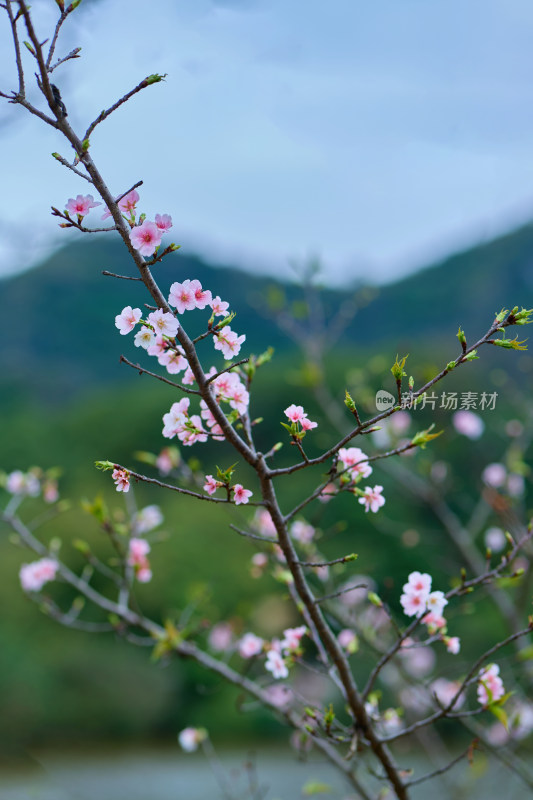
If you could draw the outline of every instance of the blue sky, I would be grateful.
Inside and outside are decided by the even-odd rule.
[[[91,119],[150,72],[167,72],[167,81],[141,93],[93,134],[92,154],[115,194],[143,178],[142,207],[149,214],[171,212],[175,225],[173,238],[186,248],[226,262],[232,261],[257,270],[287,275],[288,263],[319,254],[331,279],[338,284],[357,278],[387,281],[455,249],[495,235],[530,219],[533,198],[533,5],[529,0],[382,0],[372,3],[355,0],[163,0],[149,5],[140,0],[85,0],[66,27],[59,54],[81,44],[83,57],[54,73],[68,106],[72,123],[81,133]],[[0,106],[2,186],[0,224],[0,275],[22,268],[72,232],[59,232],[47,209],[87,190],[85,184],[49,157],[53,150],[69,155],[60,138],[22,110],[5,104]],[[0,26],[0,89],[16,87],[5,22]],[[34,0],[32,10],[43,39],[55,21],[54,0]]]

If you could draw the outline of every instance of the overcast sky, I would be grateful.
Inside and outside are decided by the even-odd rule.
[[[80,134],[97,114],[151,72],[169,73],[167,80],[140,93],[93,133],[91,153],[116,195],[143,178],[142,211],[173,214],[173,240],[215,259],[286,275],[288,262],[318,254],[336,283],[357,277],[382,281],[396,277],[454,249],[493,236],[531,218],[533,201],[533,3],[529,0],[179,0],[85,0],[64,28],[58,56],[80,44],[83,57],[58,69],[54,76],[67,104],[71,123]],[[3,102],[1,109],[0,275],[23,268],[52,244],[77,233],[59,232],[47,209],[89,189],[87,184],[54,161],[50,152],[70,153],[58,135],[23,110]],[[0,17],[0,90],[16,88],[8,27]],[[32,0],[32,10],[41,38],[48,36],[58,11],[54,0]],[[88,219],[99,221],[98,209]],[[31,56],[25,60],[32,75]]]

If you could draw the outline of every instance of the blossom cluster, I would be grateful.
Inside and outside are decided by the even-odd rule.
[[[55,558],[45,557],[37,561],[27,564],[22,565],[19,572],[19,576],[22,588],[26,591],[35,592],[40,591],[45,584],[55,579],[59,564]]]
[[[371,511],[375,514],[385,503],[385,499],[382,494],[384,486],[376,485],[374,487],[366,486],[364,490],[356,489],[356,485],[364,478],[368,478],[372,472],[368,457],[360,448],[354,447],[349,448],[340,448],[338,452],[339,461],[341,468],[340,478],[341,486],[348,487],[354,487],[354,493],[359,495],[359,503],[365,506],[365,512]]]
[[[15,470],[4,477],[4,486],[7,492],[15,496],[21,497],[37,497],[42,491],[42,495],[45,502],[50,503],[54,503],[59,499],[59,495],[57,481],[53,475],[49,473],[44,473],[38,468],[33,468],[25,473],[20,470]]]
[[[501,699],[505,693],[503,682],[499,674],[500,670],[498,664],[492,664],[480,670],[478,677],[477,698],[479,703],[484,706],[489,705]]]
[[[153,576],[147,556],[151,549],[149,544],[145,539],[133,537],[129,540],[127,560],[128,565],[134,568],[135,575],[138,581],[142,583],[149,582]]]
[[[275,679],[283,679],[288,677],[289,673],[288,667],[294,658],[300,655],[301,639],[307,632],[306,625],[295,628],[288,628],[283,631],[283,640],[274,639],[270,642],[266,642],[261,638],[250,632],[245,634],[238,643],[238,650],[242,658],[248,659],[259,655],[266,651],[265,669],[270,672]]]
[[[442,591],[431,591],[432,578],[429,574],[416,571],[408,575],[408,581],[403,587],[403,593],[400,598],[400,602],[407,616],[421,617],[423,623],[427,628],[429,633],[433,635],[438,633],[449,653],[456,654],[460,651],[460,641],[458,637],[450,637],[446,635],[447,623],[443,615],[444,608],[449,602]]]
[[[233,486],[228,488],[233,494],[233,500],[236,505],[247,504],[250,498],[253,494],[253,492],[244,488],[241,484],[236,484]],[[221,481],[217,481],[212,475],[205,475],[205,483],[203,487],[207,494],[212,495],[215,493],[218,488],[222,488],[226,484]]]

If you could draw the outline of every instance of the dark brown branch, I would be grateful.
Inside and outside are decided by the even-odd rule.
[[[119,360],[133,368],[139,372],[139,374],[147,374],[175,388],[177,388],[187,394],[199,395],[201,393],[197,390],[190,389],[172,381],[162,376],[145,369],[138,364],[135,364],[127,359],[125,356],[121,355]],[[118,277],[126,277],[124,276],[115,276]],[[129,279],[135,280],[135,278],[131,278]]]
[[[141,281],[142,283],[142,278],[134,276],[128,276],[117,274],[106,270],[102,270],[102,275],[121,279],[136,281]]]
[[[84,136],[84,140],[88,140],[97,125],[104,121],[107,117],[130,99],[130,98],[143,89],[151,85],[147,77],[141,81],[138,85],[131,90],[107,109],[102,111],[98,117],[90,124]]]

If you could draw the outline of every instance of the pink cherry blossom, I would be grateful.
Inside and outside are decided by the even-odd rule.
[[[446,707],[450,704],[460,688],[461,684],[459,681],[449,681],[444,678],[437,678],[430,686],[432,693],[436,696],[437,700],[442,707]],[[462,692],[458,697],[453,706],[453,709],[457,710],[465,703],[465,697]]]
[[[284,412],[290,421],[294,423],[300,423],[303,430],[307,431],[317,427],[318,423],[310,421],[302,406],[298,406],[292,403]]]
[[[179,464],[179,454],[176,448],[163,448],[157,457],[155,464],[161,475],[166,476]]]
[[[312,421],[306,417],[301,421],[302,428],[305,432],[306,431],[316,428],[319,424],[316,422]]]
[[[289,705],[293,697],[293,692],[289,687],[285,685],[274,684],[263,689],[266,696],[268,702],[277,708],[284,709]]]
[[[147,350],[151,346],[155,343],[156,336],[154,332],[147,326],[143,325],[140,330],[136,334],[134,338],[134,343],[136,347],[141,347]]]
[[[130,241],[133,247],[143,256],[149,256],[153,255],[156,249],[161,244],[161,232],[155,223],[147,220],[145,220],[142,224],[133,228],[129,234]]]
[[[221,484],[217,481],[216,481],[212,475],[206,475],[205,478],[204,491],[210,495],[214,494]]]
[[[195,380],[194,374],[191,368],[187,367],[184,374],[182,379],[182,383],[185,385],[190,385],[194,384]]]
[[[232,489],[234,496],[234,501],[236,505],[242,504],[246,504],[249,502],[249,498],[254,494],[249,490],[244,489],[241,484],[237,484],[232,487]]]
[[[264,640],[252,633],[247,633],[239,640],[238,648],[240,656],[244,658],[251,658],[261,653],[263,649]]]
[[[148,532],[159,526],[163,521],[163,516],[161,510],[157,505],[151,505],[145,507],[136,513],[133,520],[133,529],[137,535]]]
[[[274,646],[273,648],[268,651],[265,665],[265,669],[271,673],[275,679],[283,679],[288,677],[289,673],[284,659]]]
[[[484,422],[478,415],[467,409],[462,409],[454,413],[452,420],[456,431],[472,440],[476,440],[480,438],[484,430],[485,426]]]
[[[385,498],[382,496],[383,486],[377,485],[372,488],[367,486],[364,491],[364,496],[359,498],[359,503],[365,505],[365,512],[371,511],[375,513],[385,504]]]
[[[136,205],[140,198],[138,193],[136,190],[132,190],[121,199],[118,203],[118,206],[121,211],[128,214],[128,216],[132,216],[135,210]],[[108,208],[103,215],[101,219],[105,219],[112,215]]]
[[[406,615],[419,617],[423,615],[427,609],[427,592],[420,592],[412,591],[412,592],[401,594],[400,601]]]
[[[7,475],[5,488],[10,494],[19,495],[27,495],[33,497],[38,496],[40,491],[40,484],[38,479],[32,472],[24,473],[18,469]]]
[[[403,590],[406,591],[412,590],[418,592],[425,592],[429,594],[431,590],[432,578],[428,573],[420,573],[418,570],[413,572],[408,575],[408,583],[404,585]]]
[[[147,320],[153,327],[156,333],[156,334],[172,338],[176,336],[179,325],[179,321],[170,313],[159,309],[149,314]]]
[[[195,302],[195,307],[198,309],[203,309],[210,304],[212,299],[212,293],[208,290],[203,290],[200,281],[195,279],[190,282],[190,288],[193,294]]]
[[[437,633],[437,632],[446,628],[447,624],[446,619],[442,616],[432,611],[425,615],[422,620],[423,624],[428,628],[428,632],[431,634]]]
[[[58,490],[57,481],[49,479],[43,483],[43,498],[45,502],[50,504],[56,502],[59,498],[59,494]]]
[[[176,374],[186,369],[188,363],[180,351],[168,348],[166,352],[159,356],[158,359],[159,364],[166,367],[168,374]]]
[[[169,305],[175,307],[180,315],[187,310],[192,310],[196,308],[196,302],[194,292],[191,286],[191,281],[187,279],[182,283],[176,282],[171,285],[168,300]]]
[[[501,677],[499,675],[499,666],[496,664],[492,664],[480,670],[478,677],[477,697],[480,704],[484,706],[497,701],[505,695],[505,691]]]
[[[95,202],[92,195],[83,196],[78,194],[75,199],[69,199],[65,207],[69,213],[79,215],[80,217],[84,217],[89,213],[90,209],[102,204],[99,202]]]
[[[126,470],[117,468],[113,470],[112,477],[116,485],[117,492],[128,492],[130,487],[129,474]]]
[[[483,470],[482,477],[483,481],[489,486],[493,488],[499,488],[504,485],[507,477],[507,471],[504,465],[500,463],[491,463]]]
[[[337,486],[333,483],[328,483],[323,489],[318,498],[319,502],[325,503],[329,502],[338,492]]]
[[[290,532],[293,539],[303,544],[309,544],[312,540],[315,534],[315,528],[304,521],[298,520],[291,525]]]
[[[280,644],[282,652],[291,652],[296,650],[299,648],[302,637],[306,634],[308,630],[306,626],[300,626],[296,628],[288,628],[283,631],[284,637]]]
[[[202,420],[199,415],[191,415],[188,421],[190,425],[186,426],[183,426],[178,430],[177,435],[180,441],[186,446],[191,446],[197,442],[205,443],[208,439],[208,435],[203,426]]]
[[[148,354],[152,356],[156,356],[158,359],[164,355],[165,355],[170,346],[170,342],[161,335],[156,335],[152,343],[147,349]]]
[[[172,226],[172,219],[170,215],[166,214],[161,215],[156,213],[155,218],[155,223],[159,230],[163,232],[168,231]]]
[[[138,308],[132,309],[132,306],[128,306],[123,309],[121,313],[115,317],[115,325],[118,329],[121,335],[125,335],[133,330],[136,325],[142,317],[142,311]]]
[[[291,422],[301,422],[306,415],[302,406],[296,406],[294,403],[284,410],[285,414]]]
[[[129,540],[127,563],[135,569],[135,574],[138,581],[142,583],[150,582],[152,574],[147,556],[150,551],[150,545],[145,539],[133,537]]]
[[[357,649],[358,639],[357,634],[353,630],[349,629],[344,629],[339,633],[337,638],[340,646],[349,653],[353,653]]]
[[[220,622],[215,624],[208,635],[208,643],[211,649],[218,652],[225,652],[231,649],[233,640],[233,630],[230,624],[226,622]]]
[[[214,316],[225,316],[227,313],[229,307],[229,303],[225,301],[222,301],[220,297],[217,296],[211,300],[210,305],[212,309]]]
[[[23,590],[33,592],[41,590],[44,584],[55,579],[59,564],[54,558],[45,557],[37,561],[22,566],[19,572],[19,577]]]
[[[178,431],[187,419],[190,402],[190,398],[183,398],[178,402],[173,404],[167,414],[163,415],[163,421],[164,425],[162,434],[166,438],[172,438],[177,435]]]
[[[273,539],[277,538],[277,531],[269,511],[261,508],[256,511],[254,519],[254,527],[258,530],[261,535]]]
[[[445,637],[444,642],[446,646],[447,651],[452,654],[458,654],[460,651],[460,641],[459,637],[456,636],[452,637]]]
[[[228,361],[239,354],[242,344],[246,338],[244,334],[239,336],[237,333],[231,330],[230,326],[225,326],[221,331],[215,334],[214,339],[214,348],[221,351],[223,353],[224,357]]]
[[[349,473],[353,479],[358,479],[361,477],[367,478],[372,472],[372,468],[368,462],[368,456],[359,448],[354,447],[350,448],[339,448],[339,459],[342,464],[344,469],[349,469]]]

